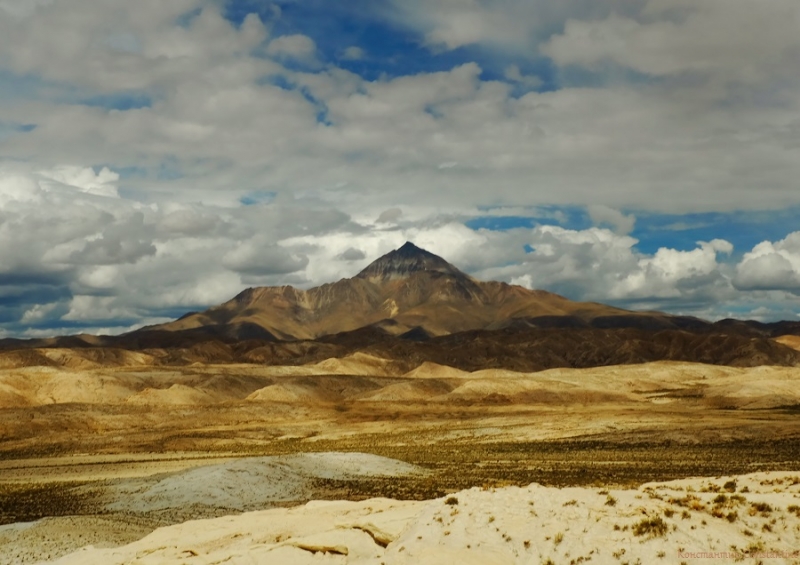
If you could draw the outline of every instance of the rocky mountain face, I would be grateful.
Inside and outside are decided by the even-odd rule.
[[[710,323],[699,319],[652,312],[631,312],[596,303],[575,302],[555,294],[502,283],[476,281],[440,257],[408,243],[373,262],[356,276],[307,290],[287,286],[249,288],[227,302],[199,313],[190,313],[173,322],[117,336],[72,336],[33,340],[0,339],[0,366],[59,365],[65,362],[104,366],[130,362],[132,352],[141,353],[155,365],[180,365],[202,363],[306,364],[363,353],[386,360],[405,372],[426,361],[470,371],[488,368],[534,371],[557,367],[588,367],[670,360],[739,366],[775,365],[800,366],[800,322],[782,322],[771,324],[732,320]]]
[[[237,338],[274,338],[280,340],[309,339],[374,326],[391,335],[410,333],[421,336],[440,336],[468,330],[501,328],[513,324],[553,325],[586,326],[599,319],[638,317],[642,315],[599,304],[574,302],[553,293],[533,290],[500,282],[479,282],[439,257],[409,242],[376,260],[355,276],[307,290],[301,290],[290,286],[250,288],[226,303],[203,312],[190,314],[174,322],[147,329],[171,331],[205,331]],[[662,327],[672,327],[668,316],[656,315]]]
[[[471,280],[468,276],[438,256],[418,247],[410,242],[406,242],[403,246],[383,256],[372,263],[358,274],[356,278],[364,279],[377,284],[383,284],[389,281],[407,278],[417,273],[424,272],[430,274],[437,273],[451,276],[456,279]]]

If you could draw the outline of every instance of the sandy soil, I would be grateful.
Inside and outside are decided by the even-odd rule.
[[[741,476],[647,484],[633,491],[584,488],[549,488],[534,484],[524,488],[472,489],[431,501],[406,503],[381,498],[358,502],[315,502],[289,509],[278,509],[205,521],[196,521],[157,530],[140,541],[114,549],[86,548],[53,562],[62,565],[104,565],[140,563],[322,564],[486,564],[595,563],[599,564],[681,562],[716,556],[722,563],[749,558],[776,563],[796,563],[800,541],[800,475],[763,473]]]
[[[351,500],[356,502],[270,510],[279,541],[241,536],[225,541],[213,534],[226,521],[192,534],[209,546],[187,547],[211,563],[225,554],[246,563],[244,546],[263,551],[264,563],[302,563],[306,558],[344,562],[341,554],[304,549],[284,542],[291,537],[341,535],[352,562],[376,558],[387,563],[461,562],[568,563],[591,554],[593,563],[607,559],[565,530],[559,545],[535,537],[546,525],[521,520],[511,498],[561,501],[557,486],[590,487],[596,483],[619,491],[619,507],[608,507],[590,488],[580,504],[593,518],[627,519],[628,531],[585,526],[602,538],[628,540],[617,563],[651,562],[657,544],[632,535],[636,496],[655,501],[637,486],[649,481],[770,471],[800,473],[800,371],[783,367],[736,368],[682,363],[660,363],[581,369],[560,369],[524,374],[505,370],[461,371],[429,362],[402,374],[386,361],[362,354],[301,367],[226,365],[154,368],[143,358],[115,367],[75,361],[61,351],[62,366],[0,368],[0,525],[0,555],[0,565],[55,558],[85,545],[112,546],[134,542],[154,529],[188,520],[304,503],[312,499]],[[463,501],[500,509],[495,517],[510,539],[479,554],[451,544],[487,530],[487,524],[469,523],[440,532],[435,551],[426,557],[424,528],[434,532],[426,508],[441,508],[444,502],[421,502],[463,489],[457,506],[463,518]],[[677,562],[676,547],[714,547],[776,541],[742,509],[734,522],[712,516],[704,524],[670,518],[682,534],[667,532],[664,562]],[[375,549],[374,534],[357,528],[344,534],[336,524],[358,517],[371,520],[379,506],[407,517],[400,521],[423,537]],[[142,563],[191,562],[191,552],[180,558],[164,549],[142,548]],[[492,491],[469,488],[511,486],[523,488],[489,501]],[[690,533],[713,524],[727,530],[692,539]],[[420,502],[362,502],[374,496]],[[783,511],[772,516],[788,524],[793,518]],[[574,529],[570,521],[552,517],[550,522]],[[774,504],[788,506],[788,489]],[[728,541],[711,544],[707,536],[717,536]],[[558,512],[575,511],[570,504]]]
[[[0,371],[0,409],[75,403],[96,405],[199,406],[237,401],[297,403],[365,400],[393,402],[398,401],[426,401],[444,403],[503,401],[515,404],[583,404],[600,402],[665,403],[688,397],[701,398],[706,406],[758,409],[800,405],[800,374],[796,368],[770,367],[742,368],[671,362],[578,369],[554,369],[533,373],[518,373],[506,370],[490,369],[470,373],[428,362],[403,375],[391,374],[389,361],[362,354],[358,354],[342,359],[330,359],[317,364],[300,367],[217,366],[143,370],[139,367],[90,369],[62,367],[25,367]]]

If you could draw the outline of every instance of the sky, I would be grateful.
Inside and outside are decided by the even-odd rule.
[[[0,337],[124,332],[223,302],[247,287],[288,284],[306,288],[352,276],[374,259],[409,240],[441,256],[479,280],[498,280],[559,293],[569,298],[718,319],[797,320],[800,313],[800,4],[795,0],[423,0],[136,0],[0,0]]]

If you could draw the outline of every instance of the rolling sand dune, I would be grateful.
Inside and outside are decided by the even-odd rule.
[[[800,351],[800,336],[792,335],[786,335],[775,338],[775,341],[781,344],[789,347],[796,350]]]
[[[167,389],[161,389],[147,388],[127,398],[126,402],[130,404],[145,405],[196,405],[211,404],[221,400],[210,393],[191,387],[179,384],[175,384]]]
[[[111,501],[104,506],[107,511],[140,514],[147,514],[157,511],[168,511],[172,521],[179,515],[183,520],[206,513],[211,509],[218,514],[270,507],[280,503],[308,500],[315,493],[314,479],[332,479],[343,480],[371,477],[424,474],[426,470],[398,461],[373,455],[358,453],[333,453],[329,452],[240,459],[219,464],[202,466],[160,476],[120,480],[104,488],[102,497]]]
[[[432,501],[414,502],[374,499],[358,502],[314,502],[295,508],[270,510],[209,520],[195,521],[160,529],[133,544],[113,549],[86,548],[53,562],[62,565],[119,565],[133,563],[275,564],[428,565],[462,564],[493,565],[587,562],[603,565],[623,563],[674,563],[713,558],[726,563],[751,558],[786,564],[795,562],[800,542],[800,477],[784,473],[762,473],[743,476],[646,484],[635,490],[603,490],[592,488],[549,488],[537,485],[486,490],[475,488]]]
[[[366,355],[357,355],[340,360],[332,359],[306,367],[245,367],[221,365],[211,369],[183,368],[177,370],[129,368],[87,370],[48,366],[0,370],[0,407],[20,407],[67,403],[151,405],[187,405],[202,406],[224,402],[247,401],[296,404],[306,402],[334,403],[343,401],[456,402],[535,404],[606,402],[636,403],[641,402],[669,403],[681,398],[725,408],[762,409],[800,405],[800,373],[795,368],[770,366],[746,368],[675,362],[659,362],[640,365],[623,365],[582,369],[553,369],[531,373],[522,373],[501,369],[487,369],[468,373],[454,368],[427,362],[400,376],[388,376],[390,361]]]
[[[445,396],[435,399],[444,402],[468,402],[485,401],[525,403],[558,403],[563,404],[597,402],[623,402],[640,401],[635,395],[614,392],[610,390],[595,389],[556,381],[543,381],[533,378],[506,378],[497,379],[485,378],[471,380],[466,382]]]
[[[285,384],[281,383],[265,387],[254,392],[245,398],[249,401],[262,402],[304,402],[311,401],[318,402],[326,399],[320,393],[312,388],[294,384]]]
[[[78,402],[76,403],[120,402],[136,392],[138,383],[136,379],[125,381],[109,375],[78,371],[64,370],[51,367],[28,367],[0,373],[0,390],[15,394],[19,403],[19,398],[24,399],[22,405],[35,405]],[[17,405],[12,397],[0,397],[0,407]]]
[[[0,369],[5,369],[38,366],[45,367],[49,366],[73,369],[92,369],[100,367],[149,366],[156,364],[156,358],[146,353],[115,348],[50,348],[4,351],[0,353]]]
[[[445,381],[431,378],[414,382],[404,382],[391,385],[382,388],[376,391],[368,393],[358,398],[359,401],[381,401],[394,402],[423,401],[432,399],[450,393],[453,387]]]
[[[459,369],[426,361],[414,369],[403,375],[404,378],[415,379],[441,379],[464,378],[470,376],[470,373]]]
[[[389,376],[393,374],[390,368],[391,361],[386,359],[362,353],[356,353],[340,359],[333,358],[308,366],[312,367],[317,374],[331,374],[371,376]]]
[[[376,384],[375,380],[364,377],[325,374],[323,375],[291,378],[266,387],[254,392],[246,398],[250,401],[273,402],[337,402],[360,395],[366,392],[381,388],[381,384]]]

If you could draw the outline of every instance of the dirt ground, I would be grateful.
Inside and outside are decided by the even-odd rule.
[[[154,372],[128,370],[46,373],[50,389],[54,374],[67,384],[71,373],[84,383],[83,401],[0,407],[0,524],[11,524],[0,531],[0,563],[16,563],[12,549],[35,544],[42,559],[90,544],[119,544],[138,539],[151,529],[193,518],[213,517],[239,510],[208,505],[180,509],[179,498],[156,510],[134,507],[142,487],[201,468],[221,468],[240,459],[330,452],[373,454],[413,465],[427,472],[407,474],[317,474],[289,497],[240,508],[250,510],[303,503],[313,498],[361,500],[376,497],[423,501],[470,487],[518,485],[635,487],[647,482],[771,471],[800,471],[800,412],[792,394],[800,394],[800,371],[788,368],[740,369],[679,364],[654,364],[646,366],[550,371],[525,375],[504,371],[463,373],[436,366],[405,375],[313,375],[305,367],[282,371],[242,367],[196,367]],[[126,402],[131,396],[141,399],[145,390],[168,391],[150,402]],[[124,396],[116,384],[139,379]],[[114,379],[114,402],[97,392],[110,387]],[[224,395],[226,380],[239,386],[235,394]],[[19,525],[46,518],[32,529]]]

